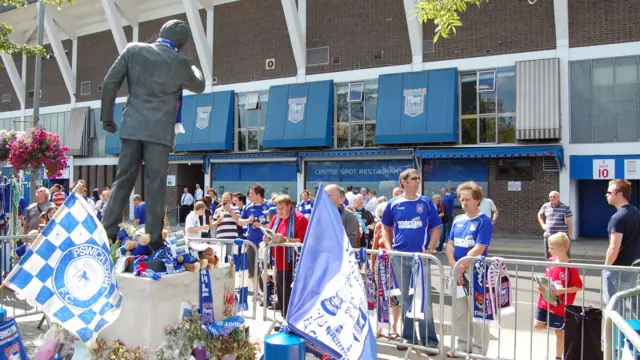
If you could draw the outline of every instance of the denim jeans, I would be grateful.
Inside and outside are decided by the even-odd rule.
[[[433,312],[431,288],[431,274],[429,265],[427,261],[423,259],[425,282],[425,319],[419,320],[415,320],[406,316],[406,314],[412,303],[414,297],[409,295],[411,275],[412,275],[413,257],[402,257],[396,256],[391,259],[394,272],[400,288],[402,296],[401,305],[401,315],[403,319],[402,337],[409,342],[416,343],[418,334],[414,334],[415,325],[413,321],[417,321],[419,326],[419,336],[423,343],[427,338],[426,345],[436,347],[439,343],[434,323]]]
[[[441,226],[441,233],[438,246],[436,250],[438,251],[442,251],[447,242],[451,229],[453,221],[454,220],[449,220]]]
[[[608,304],[612,296],[617,292],[635,288],[638,284],[638,273],[631,272],[611,271],[603,270],[603,284],[602,288],[605,305]],[[636,296],[627,300],[620,304],[621,305],[617,310],[623,317],[636,319],[638,315],[637,313],[637,301]],[[624,303],[624,309],[622,306]]]

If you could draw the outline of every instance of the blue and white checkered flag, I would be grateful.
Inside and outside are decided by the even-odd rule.
[[[112,261],[106,232],[85,200],[72,191],[66,200],[27,251],[18,264],[4,281],[4,285],[14,290],[28,301],[32,306],[36,306],[48,315],[50,319],[76,335],[89,348],[95,347],[97,337],[99,332],[118,318],[122,303],[122,299]]]

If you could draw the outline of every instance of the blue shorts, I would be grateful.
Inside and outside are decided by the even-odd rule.
[[[536,317],[536,321],[547,324],[548,328],[556,330],[562,330],[564,327],[564,317],[551,313],[544,309],[537,308]],[[548,317],[548,325],[547,322],[547,315]]]

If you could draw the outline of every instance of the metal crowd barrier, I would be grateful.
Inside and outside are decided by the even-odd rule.
[[[399,311],[397,336],[397,341],[387,338],[377,336],[377,343],[396,346],[400,345],[408,347],[405,351],[404,359],[408,359],[412,351],[418,350],[431,355],[436,355],[444,353],[444,329],[443,325],[445,320],[445,292],[444,269],[443,265],[439,259],[433,255],[422,253],[413,253],[385,250],[384,253],[389,256],[390,262],[394,258],[407,258],[412,259],[417,255],[424,264],[425,292],[432,292],[431,300],[433,304],[429,304],[426,300],[422,309],[425,316],[425,322],[429,316],[429,312],[433,311],[432,316],[436,326],[436,335],[438,338],[438,347],[434,348],[416,344],[418,340],[416,328],[417,319],[412,320],[412,340],[404,345],[402,336],[404,328],[404,320],[407,309],[402,310],[402,306],[405,296],[410,296],[408,293],[402,292],[402,282],[404,278],[412,276],[411,269],[409,274],[404,274],[404,266],[400,266],[400,272],[394,272],[398,282],[398,287],[401,291],[399,303],[395,311]],[[433,307],[434,300],[432,288],[433,281],[432,270],[434,266],[438,269],[439,278],[437,292],[437,299],[439,318],[439,322],[436,321],[436,312]],[[379,305],[376,297],[374,310],[369,312],[371,320],[375,315],[376,320],[375,333],[380,334],[380,323],[377,318],[378,308]],[[373,261],[373,256],[377,256],[381,253],[377,250],[366,250],[367,257],[366,261]],[[389,306],[390,311],[389,328],[389,334],[394,322],[393,316],[394,310]],[[426,335],[427,339],[420,339],[426,344],[430,334],[427,323],[426,330]],[[374,278],[378,279],[377,269],[371,268]],[[376,296],[379,290],[377,285],[377,281],[373,281],[376,291]],[[412,296],[413,301],[412,305],[415,306],[416,300],[416,296]]]
[[[260,274],[263,286],[262,291],[264,295],[262,296],[263,312],[263,321],[270,321],[271,323],[265,335],[270,334],[278,324],[282,324],[284,320],[283,311],[285,305],[283,300],[285,297],[285,287],[277,284],[277,279],[278,275],[275,265],[271,266],[272,262],[271,251],[272,248],[291,248],[295,252],[291,267],[290,274],[283,273],[282,278],[284,282],[286,276],[291,276],[292,283],[298,264],[298,256],[303,243],[279,243],[271,242],[265,245],[261,263],[263,268],[256,271]],[[268,317],[268,311],[271,306],[274,313],[272,317]],[[272,294],[277,296],[278,302],[271,296]],[[274,284],[273,289],[268,283]],[[280,309],[275,306],[279,303]],[[279,295],[277,289],[282,292]],[[278,314],[278,310],[280,310],[280,315]]]
[[[452,322],[451,345],[452,355],[463,358],[490,359],[515,359],[519,360],[545,358],[552,358],[549,351],[555,351],[555,347],[550,350],[550,339],[552,330],[546,329],[546,347],[543,354],[540,336],[533,336],[537,333],[543,335],[544,331],[534,330],[533,326],[539,293],[534,275],[544,278],[545,269],[549,266],[559,266],[567,269],[578,268],[583,284],[582,291],[577,293],[574,305],[588,308],[603,309],[603,287],[602,270],[610,271],[640,273],[640,267],[611,266],[573,263],[551,263],[547,261],[534,261],[486,257],[484,263],[488,266],[495,259],[499,259],[506,265],[511,284],[514,314],[500,318],[500,323],[497,329],[497,351],[492,351],[490,357],[488,353],[490,336],[486,322],[479,324],[474,327],[482,331],[481,338],[482,349],[477,349],[473,345],[472,327],[473,323],[473,301],[467,301],[469,307],[468,318],[461,321],[466,324],[469,336],[465,351],[456,351],[456,336],[459,330],[454,317],[458,314],[457,301],[452,301]],[[530,306],[529,315],[529,323],[524,325],[524,334],[519,334],[518,317],[522,310],[523,305]],[[468,256],[459,260],[451,270],[450,278],[454,281],[462,263],[475,263],[479,257]],[[466,273],[469,280],[469,291],[466,300],[473,299],[473,266],[470,266]],[[585,331],[583,326],[581,336],[580,358],[584,357]],[[526,302],[518,293],[521,291],[531,291],[530,302]],[[512,344],[504,344],[502,337],[513,335]],[[455,295],[457,291],[457,286],[451,286],[451,296]],[[518,284],[523,281],[529,281],[530,285],[521,287]],[[522,352],[522,346],[528,345],[523,339],[528,341],[529,350]],[[599,279],[596,283],[587,281],[590,276]],[[627,290],[621,288],[620,277],[618,277],[618,290]],[[502,299],[502,294],[498,291],[498,304]],[[612,318],[619,321],[615,313]],[[623,324],[624,330],[630,330]],[[487,314],[484,306],[483,315]],[[508,350],[513,350],[510,355]],[[525,271],[521,271],[524,266]]]
[[[49,319],[44,315],[42,311],[37,308],[30,305],[24,300],[18,298],[13,290],[4,287],[0,292],[0,307],[4,308],[7,312],[8,317],[20,318],[34,315],[43,314],[37,327],[40,330],[45,321],[50,325]],[[0,274],[2,281],[7,277],[18,261],[15,251],[17,247],[16,243],[20,240],[34,239],[39,235],[28,235],[24,234],[22,235],[0,236]]]
[[[627,354],[631,354],[633,359],[637,359],[639,348],[640,350],[640,334],[626,321],[629,314],[625,314],[626,305],[622,302],[630,302],[635,298],[636,312],[638,308],[638,296],[640,296],[640,286],[635,288],[617,292],[611,299],[604,312],[604,360],[625,359],[624,350],[627,350]],[[622,315],[618,310],[622,309]]]
[[[243,289],[245,285],[251,283],[252,285],[253,296],[249,296],[247,292],[247,301],[251,298],[252,303],[251,307],[252,311],[251,315],[243,314],[238,314],[245,318],[254,320],[257,319],[257,298],[258,280],[257,276],[258,272],[258,250],[255,244],[247,240],[242,240],[242,253],[245,254],[249,248],[256,252],[256,259],[255,257],[253,280],[252,282],[245,278],[244,271],[240,271],[240,278],[238,281],[238,273],[236,273],[235,284],[236,289]],[[208,243],[214,245],[220,245],[220,248],[214,248],[216,254],[220,255],[226,247],[227,244],[236,245],[237,247],[236,239],[203,238],[199,238],[189,237],[189,242],[200,243]],[[225,259],[218,255],[219,264],[225,263]],[[236,269],[240,266],[244,267],[246,264],[241,263],[237,264],[233,263]],[[234,250],[232,255],[238,255],[238,253]],[[239,260],[244,262],[244,256]],[[247,270],[246,272],[251,279],[251,276]],[[239,294],[239,298],[244,295]],[[227,256],[231,254],[226,254]]]

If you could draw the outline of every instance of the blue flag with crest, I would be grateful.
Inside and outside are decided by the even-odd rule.
[[[28,249],[17,265],[2,283],[49,316],[50,320],[57,323],[75,335],[89,348],[95,347],[99,332],[118,318],[122,305],[122,297],[118,287],[118,281],[111,258],[109,244],[106,232],[89,205],[83,198],[72,191],[65,201]]]
[[[317,197],[302,249],[289,304],[287,317],[283,328],[307,340],[308,345],[307,349],[313,349],[317,353],[338,359],[377,359],[377,348],[376,341],[368,315],[366,291],[354,252],[350,245],[338,211],[323,188],[318,191]]]

